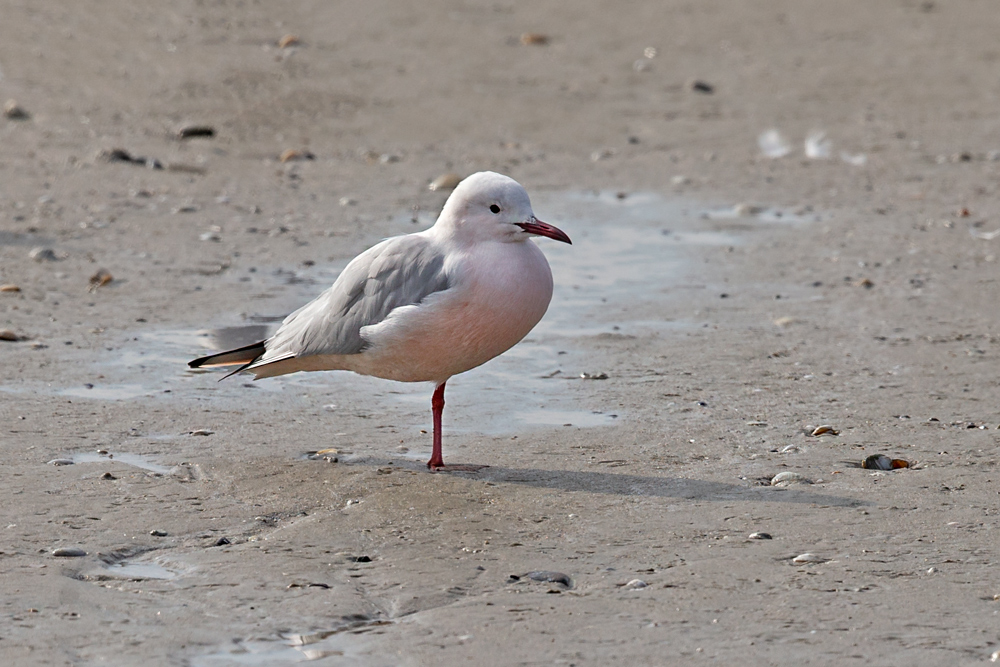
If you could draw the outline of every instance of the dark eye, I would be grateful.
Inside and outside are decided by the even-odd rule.
[[[498,205],[494,204],[489,207],[491,212],[494,214],[499,214],[501,210],[501,209]]]

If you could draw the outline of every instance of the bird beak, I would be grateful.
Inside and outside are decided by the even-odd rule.
[[[533,218],[529,222],[517,223],[513,223],[515,224],[530,234],[548,237],[554,240],[572,244],[571,240],[566,233],[554,226]]]

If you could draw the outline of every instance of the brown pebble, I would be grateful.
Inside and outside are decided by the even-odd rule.
[[[0,286],[0,292],[15,293],[21,291],[20,287],[16,285],[12,284],[5,284]]]
[[[278,47],[283,49],[286,48],[299,45],[300,41],[298,37],[294,35],[290,34],[285,34],[278,42]]]
[[[520,38],[521,45],[544,45],[548,44],[550,40],[549,36],[541,33],[523,33]]]
[[[106,269],[100,269],[89,278],[89,286],[88,291],[95,291],[102,286],[109,284],[114,280],[113,276]]]
[[[0,332],[0,340],[4,341],[8,341],[15,342],[20,340],[20,337],[16,333],[11,330],[7,329],[2,329]]]
[[[30,118],[30,116],[14,99],[10,99],[5,103],[3,111],[5,117],[12,120],[26,120]]]

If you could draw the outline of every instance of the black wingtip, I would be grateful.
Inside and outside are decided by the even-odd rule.
[[[225,366],[240,364],[249,365],[265,352],[265,341],[261,341],[256,343],[238,348],[201,357],[188,362],[189,368],[200,368],[206,365]]]

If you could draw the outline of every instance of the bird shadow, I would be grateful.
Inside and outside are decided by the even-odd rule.
[[[849,507],[871,506],[871,502],[792,488],[776,488],[768,486],[748,487],[725,483],[696,479],[661,477],[586,471],[562,471],[489,467],[475,474],[474,478],[496,483],[519,484],[532,487],[626,496],[645,496],[679,498],[693,500],[775,502],[815,504],[826,506]]]
[[[393,460],[389,465],[405,470],[427,474],[453,474],[468,479],[503,484],[513,484],[566,491],[638,497],[644,496],[716,501],[784,502],[839,507],[860,507],[874,505],[869,501],[820,493],[794,487],[746,486],[697,479],[649,476],[592,471],[551,470],[531,468],[510,468],[499,466],[487,466],[477,472],[451,471],[429,473],[423,464],[412,460]],[[387,461],[377,457],[358,456],[350,458],[349,465],[386,465]]]

